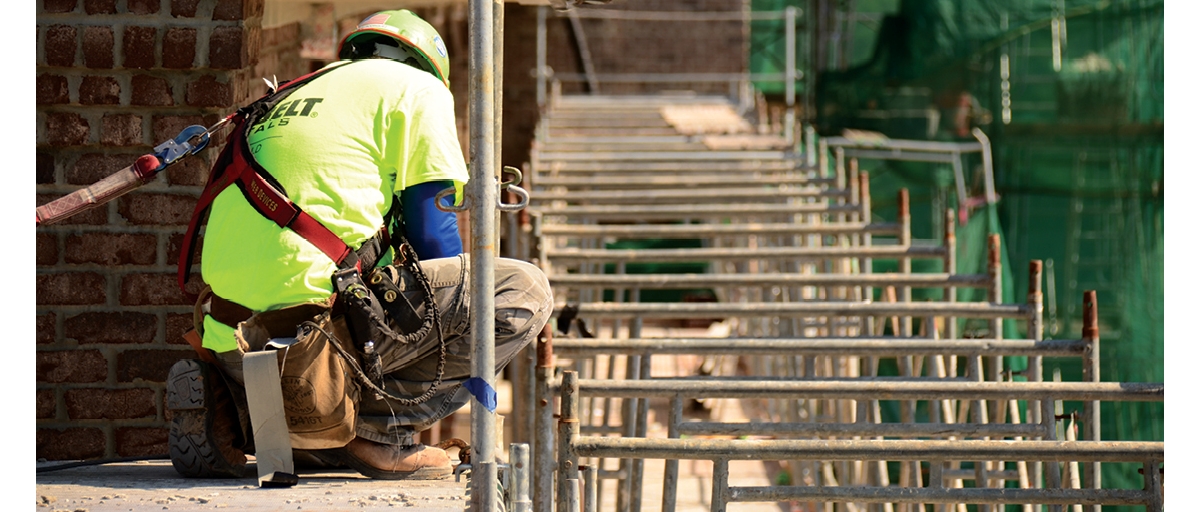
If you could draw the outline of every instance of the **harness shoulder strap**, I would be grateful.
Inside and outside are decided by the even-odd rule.
[[[214,165],[208,181],[197,202],[182,244],[177,279],[181,290],[185,289],[193,262],[195,241],[200,227],[206,220],[208,209],[215,198],[230,185],[237,185],[254,209],[283,228],[290,228],[318,248],[340,267],[347,265],[356,266],[360,264],[358,255],[335,234],[292,202],[285,193],[272,183],[278,183],[254,158],[246,144],[245,130],[300,86],[338,67],[320,69],[283,84],[279,88],[249,105],[240,109],[231,116],[234,126],[220,155]],[[386,238],[386,227],[381,231]]]

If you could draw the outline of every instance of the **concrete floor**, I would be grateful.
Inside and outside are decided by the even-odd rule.
[[[294,487],[273,489],[258,488],[256,478],[199,480],[181,478],[166,459],[74,468],[37,474],[36,495],[37,510],[79,512],[166,510],[172,511],[227,510],[311,510],[332,511],[399,507],[416,512],[462,512],[469,502],[465,477],[460,483],[452,479],[437,481],[391,482],[367,479],[350,470],[300,473],[300,483]]]
[[[388,482],[368,479],[351,470],[332,471],[324,470],[300,471],[300,484],[287,489],[260,489],[254,476],[238,480],[201,480],[181,478],[166,459],[87,466],[36,474],[36,510],[79,512],[166,510],[172,511],[227,510],[311,510],[330,511],[396,508],[418,512],[462,512],[470,505],[466,475],[459,481]],[[703,512],[710,508],[712,463],[708,461],[681,461],[677,512]],[[730,468],[731,484],[748,486],[769,485],[778,467],[759,461],[731,461]],[[660,511],[664,460],[645,460],[642,511]],[[698,357],[653,357],[652,376],[691,375],[701,361]],[[706,403],[706,409],[694,412],[717,421],[746,421],[749,413],[735,400],[717,400]],[[652,401],[647,436],[665,437],[666,402]],[[451,417],[450,436],[470,440],[469,406]],[[777,512],[791,509],[785,504],[763,503],[731,503],[727,510],[747,512]],[[505,380],[497,383],[499,415],[511,418],[511,388]],[[601,489],[601,511],[612,511],[615,505],[615,481],[606,481]],[[705,335],[704,329],[665,329],[656,336]],[[502,463],[507,459],[507,439],[495,450]],[[37,466],[55,466],[65,462],[51,461]],[[604,367],[596,367],[597,373],[604,374]],[[614,470],[616,461],[608,461]],[[23,499],[13,503],[20,507]]]

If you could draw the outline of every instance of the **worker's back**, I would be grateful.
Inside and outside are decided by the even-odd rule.
[[[466,181],[467,175],[453,115],[453,99],[448,89],[433,75],[402,63],[382,58],[331,64],[341,67],[299,87],[247,131],[249,148],[258,163],[278,181],[289,198],[354,249],[379,230],[395,194],[406,187],[433,180]],[[203,277],[217,295],[259,312],[289,305],[324,300],[332,291],[330,278],[336,267],[329,257],[292,230],[281,228],[254,209],[240,191],[231,186],[215,199],[206,232],[201,263]],[[219,352],[234,348],[231,328],[208,317],[205,322],[205,345]]]

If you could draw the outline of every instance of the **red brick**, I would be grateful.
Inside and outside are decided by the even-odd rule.
[[[166,79],[147,75],[134,75],[131,81],[131,104],[138,106],[172,106],[174,102],[170,84]]]
[[[172,69],[186,69],[194,67],[196,54],[197,32],[195,28],[177,27],[172,27],[167,29],[163,37],[162,48],[162,67]]]
[[[89,225],[92,226],[107,224],[107,209],[103,207],[97,207],[76,214],[59,221],[56,225],[69,226]],[[63,195],[36,194],[36,204],[40,206],[58,198]]]
[[[37,152],[36,157],[36,184],[53,184],[55,181],[55,159],[52,154],[43,152]]]
[[[157,416],[157,407],[154,399],[155,395],[154,391],[148,388],[120,389],[77,388],[64,391],[64,400],[68,416],[71,420],[92,419],[116,419],[153,418]]]
[[[171,14],[175,17],[195,17],[200,0],[171,0]]]
[[[123,40],[124,61],[122,65],[126,68],[148,69],[156,66],[156,37],[157,31],[156,27],[130,26],[125,28]]]
[[[37,77],[36,94],[36,103],[40,105],[64,104],[69,103],[69,92],[67,78],[60,75],[42,74]]]
[[[51,389],[38,389],[36,393],[36,419],[53,419],[56,414],[56,403],[55,390]]]
[[[193,313],[180,314],[168,313],[166,319],[165,339],[168,344],[183,345],[189,344],[183,337],[184,334],[193,329]]]
[[[64,319],[63,338],[76,340],[80,344],[105,343],[114,344],[136,344],[153,342],[157,333],[157,316],[149,313],[125,312],[86,312]]]
[[[37,233],[36,240],[36,264],[40,266],[51,266],[58,264],[58,255],[57,236],[51,233]]]
[[[75,65],[78,45],[76,28],[72,26],[60,25],[52,25],[45,32],[44,49],[46,64],[50,66],[57,66],[70,67]]]
[[[216,69],[241,69],[249,63],[249,59],[246,34],[246,29],[239,27],[215,27],[212,31],[209,41],[209,67]]]
[[[220,82],[214,75],[204,75],[188,84],[185,99],[188,106],[207,107],[233,107],[234,97],[232,85],[228,80],[224,83]]]
[[[186,225],[190,220],[196,201],[195,197],[176,194],[156,194],[150,193],[140,194],[136,193],[126,195],[118,199],[118,212],[130,223],[136,225]]]
[[[79,100],[82,105],[114,105],[119,104],[120,90],[120,85],[114,77],[96,76],[84,76],[79,88]]]
[[[55,342],[56,326],[56,314],[52,312],[41,315],[37,315],[36,320],[36,339],[38,344],[47,344]]]
[[[76,460],[97,459],[104,456],[106,444],[104,432],[97,428],[72,428],[62,429],[38,428],[36,436],[36,457],[40,459],[53,460]]]
[[[138,155],[107,154],[89,153],[82,156],[71,166],[67,169],[64,176],[66,183],[74,185],[90,185],[132,164],[136,159]]]
[[[153,306],[174,305],[191,307],[195,302],[184,294],[178,287],[176,274],[173,272],[168,274],[128,274],[122,280],[120,288],[120,304],[130,306]],[[194,280],[188,285],[189,293],[197,294],[202,286]]]
[[[111,69],[114,65],[114,50],[115,46],[113,28],[106,26],[84,26],[82,37],[83,59],[86,67],[96,69]]]
[[[182,245],[186,233],[179,233],[181,234],[171,236],[168,242],[167,254],[168,262],[176,265],[181,257]],[[196,239],[193,246],[193,265],[198,265],[201,261],[201,257],[204,238],[201,236]]]
[[[108,374],[108,363],[104,356],[97,350],[76,350],[42,351],[37,352],[36,374],[38,382],[51,383],[91,383],[104,381]]]
[[[127,9],[130,14],[140,15],[149,14],[153,14],[159,12],[161,1],[159,0],[127,0]]]
[[[142,129],[142,116],[133,114],[107,114],[102,119],[102,128],[100,138],[101,144],[108,146],[133,146],[144,145]]]
[[[187,349],[147,350],[140,349],[123,351],[119,354],[117,359],[117,382],[134,382],[140,379],[147,382],[165,382],[170,368],[176,362],[182,359],[192,359],[196,358],[195,350]]]
[[[209,163],[203,158],[197,155],[178,161],[170,167],[170,171],[166,174],[166,178],[171,185],[191,186],[203,186],[206,182],[210,168]],[[215,155],[219,153],[219,148],[211,147],[205,150],[211,155]],[[211,144],[218,142],[215,138],[209,143]]]
[[[105,277],[95,272],[68,272],[60,273],[37,274],[36,279],[36,297],[38,305],[77,305],[100,304],[104,303],[105,297]]]
[[[149,456],[168,452],[168,429],[164,428],[142,427],[122,427],[115,430],[116,454],[122,457],[138,457]]]
[[[43,8],[46,13],[64,13],[74,11],[78,4],[78,0],[42,0]]]
[[[82,145],[87,142],[90,127],[86,119],[78,114],[65,112],[52,112],[46,114],[46,130],[48,143],[52,146],[69,146]]]
[[[155,141],[163,141],[174,138],[179,135],[182,130],[192,125],[205,125],[205,121],[203,117],[196,115],[191,116],[157,116],[152,119],[152,136]]]
[[[217,5],[212,10],[212,19],[219,19],[236,20],[245,19],[247,4],[252,4],[252,1],[242,0],[217,0]]]
[[[117,12],[116,7],[116,0],[84,0],[84,11],[88,14],[114,14]]]
[[[133,265],[150,265],[156,261],[156,236],[152,234],[144,234],[97,232],[83,232],[85,233],[69,235],[66,239],[64,257],[66,263],[73,264],[89,263],[114,266]]]

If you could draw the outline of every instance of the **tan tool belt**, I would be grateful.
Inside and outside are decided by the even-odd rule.
[[[285,416],[292,447],[299,449],[341,448],[355,437],[356,405],[360,396],[357,383],[349,376],[353,370],[332,344],[336,343],[348,354],[355,354],[344,318],[332,312],[331,302],[297,305],[277,310],[255,313],[235,303],[216,296],[207,289],[201,294],[195,310],[196,332],[201,333],[205,313],[223,323],[236,322],[233,326],[239,354],[268,349],[276,350],[279,364]],[[234,354],[219,354],[226,370],[241,365]],[[241,368],[227,372],[244,385]]]

